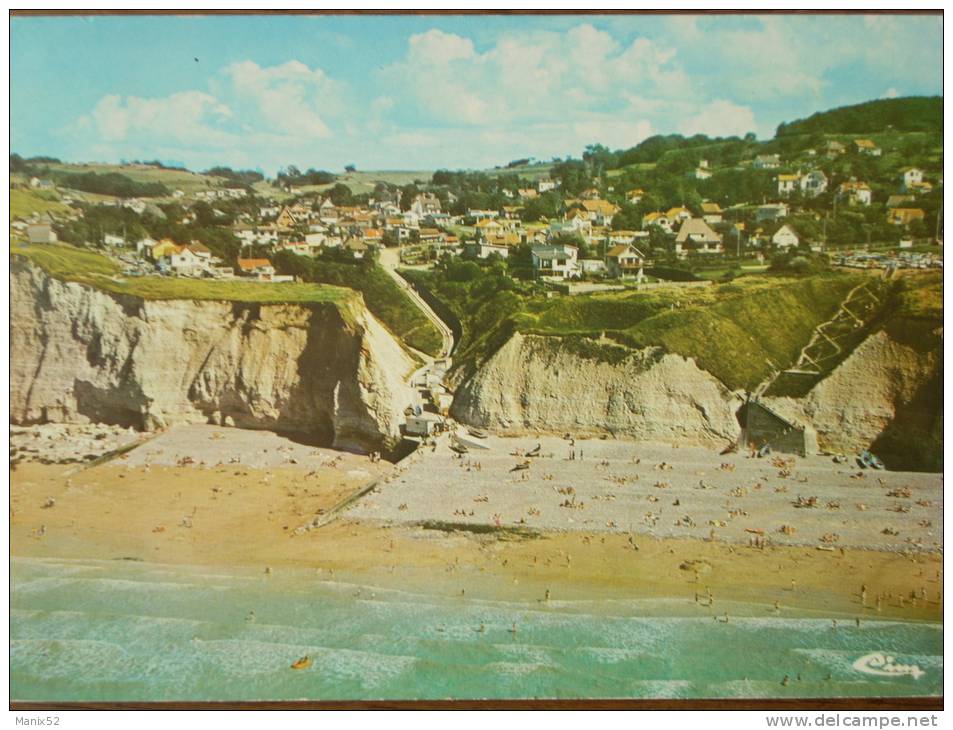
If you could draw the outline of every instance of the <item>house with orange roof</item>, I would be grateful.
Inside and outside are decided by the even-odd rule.
[[[887,222],[894,225],[908,226],[915,221],[923,221],[925,218],[925,211],[919,208],[903,208],[897,207],[889,210],[887,214]]]

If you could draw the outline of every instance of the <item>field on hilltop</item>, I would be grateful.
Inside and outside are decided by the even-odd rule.
[[[85,284],[110,293],[159,300],[182,299],[270,303],[323,303],[346,304],[354,299],[356,293],[351,289],[323,284],[283,283],[276,284],[242,280],[217,280],[154,276],[124,277],[118,263],[98,253],[66,245],[46,244],[40,245],[12,244],[11,255],[26,258],[57,279]]]

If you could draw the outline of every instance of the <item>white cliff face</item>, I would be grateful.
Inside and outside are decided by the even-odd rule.
[[[403,380],[415,365],[389,333],[361,306],[353,307],[353,317],[345,318],[335,305],[275,305],[183,300],[151,301],[112,295],[87,286],[55,280],[34,265],[19,260],[12,262],[11,416],[14,423],[57,422],[99,422],[149,429],[179,422],[234,422],[236,426],[294,432],[340,448],[386,449],[397,441],[404,408],[412,402],[412,393]]]
[[[734,414],[741,402],[713,376],[697,367],[693,360],[652,348],[635,351],[613,363],[582,356],[562,345],[559,338],[516,334],[458,389],[453,406],[453,415],[466,423],[502,429],[584,433],[605,431],[647,440],[719,445],[738,437],[739,425]]]
[[[766,398],[766,402],[781,414],[804,423],[810,423],[816,429],[819,446],[825,450],[851,452],[866,448],[877,439],[897,416],[899,411],[913,400],[918,389],[928,381],[939,365],[939,352],[923,354],[890,338],[886,331],[879,331],[866,339],[840,364],[802,399],[782,398]],[[938,409],[942,394],[937,392]]]

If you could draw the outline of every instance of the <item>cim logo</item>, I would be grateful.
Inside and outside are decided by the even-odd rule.
[[[918,679],[926,673],[914,664],[906,665],[897,662],[894,657],[881,652],[874,652],[858,658],[852,665],[854,669],[872,675],[894,677],[904,675],[909,675]]]

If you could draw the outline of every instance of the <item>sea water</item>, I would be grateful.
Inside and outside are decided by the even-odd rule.
[[[451,598],[420,590],[408,591],[321,578],[314,571],[267,576],[249,571],[160,565],[134,562],[14,558],[12,562],[11,649],[11,697],[16,700],[85,701],[504,698],[722,698],[940,695],[942,691],[942,626],[936,623],[866,620],[859,627],[842,618],[835,629],[830,618],[790,614],[778,617],[745,617],[743,607],[733,606],[728,624],[685,612],[663,601],[560,602],[527,603]],[[884,651],[901,664],[917,664],[923,675],[873,676],[853,668],[858,657]],[[289,665],[306,654],[313,662],[307,669],[293,670]]]

